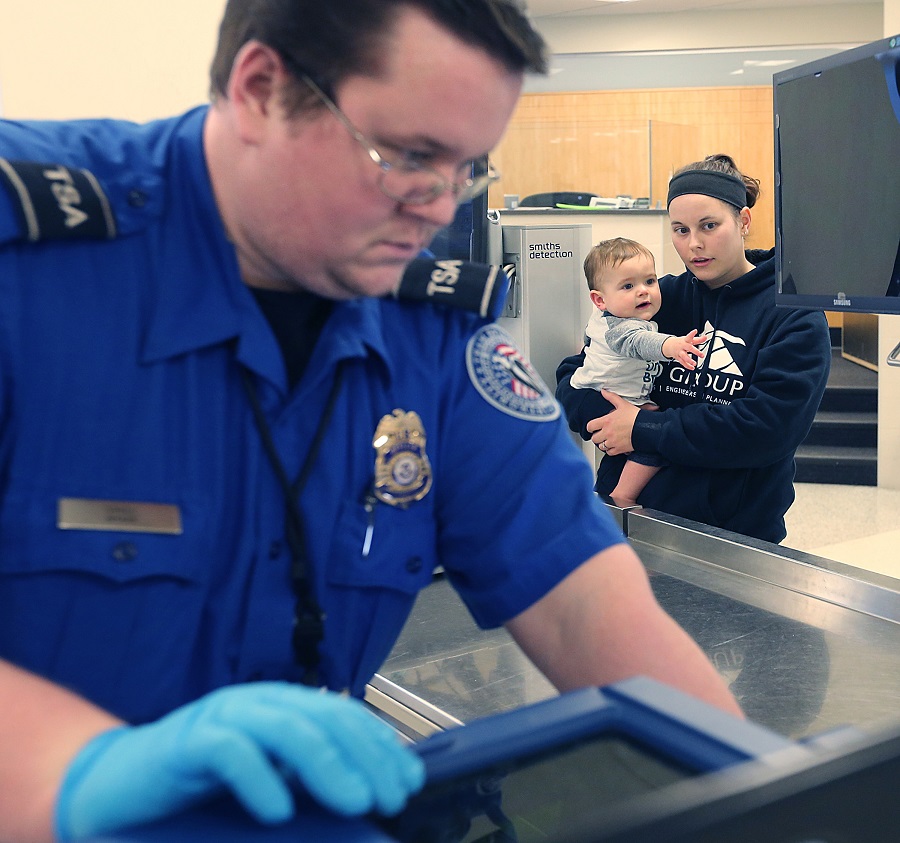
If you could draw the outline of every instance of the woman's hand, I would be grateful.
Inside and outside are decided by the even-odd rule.
[[[611,412],[601,417],[589,421],[586,426],[587,431],[591,433],[591,440],[600,450],[612,455],[632,453],[633,449],[631,438],[634,423],[638,413],[638,408],[614,393],[601,389],[601,394],[614,408]]]

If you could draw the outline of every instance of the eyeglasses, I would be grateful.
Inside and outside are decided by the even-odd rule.
[[[449,181],[432,168],[412,160],[402,159],[396,162],[387,161],[353,124],[329,96],[306,74],[300,74],[300,78],[306,84],[363,148],[369,157],[380,169],[378,184],[380,190],[391,199],[405,204],[418,205],[430,203],[446,191],[452,191],[457,203],[461,204],[479,195],[501,176],[488,161],[486,172],[476,173],[460,181]]]

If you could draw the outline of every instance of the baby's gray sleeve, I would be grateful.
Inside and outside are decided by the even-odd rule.
[[[664,361],[668,359],[663,352],[662,347],[664,343],[671,335],[656,332],[650,324],[636,319],[624,320],[610,327],[606,334],[606,341],[613,352],[620,355],[648,361]]]

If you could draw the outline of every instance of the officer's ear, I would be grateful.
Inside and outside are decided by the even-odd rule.
[[[232,107],[239,134],[245,142],[255,143],[261,139],[267,121],[278,115],[278,93],[288,74],[280,57],[274,49],[258,41],[252,40],[242,46],[234,60],[227,88],[227,95]]]

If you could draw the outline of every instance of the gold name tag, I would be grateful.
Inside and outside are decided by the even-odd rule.
[[[178,535],[183,532],[180,509],[177,505],[122,501],[76,498],[62,498],[58,500],[57,528],[71,530],[101,530]]]

